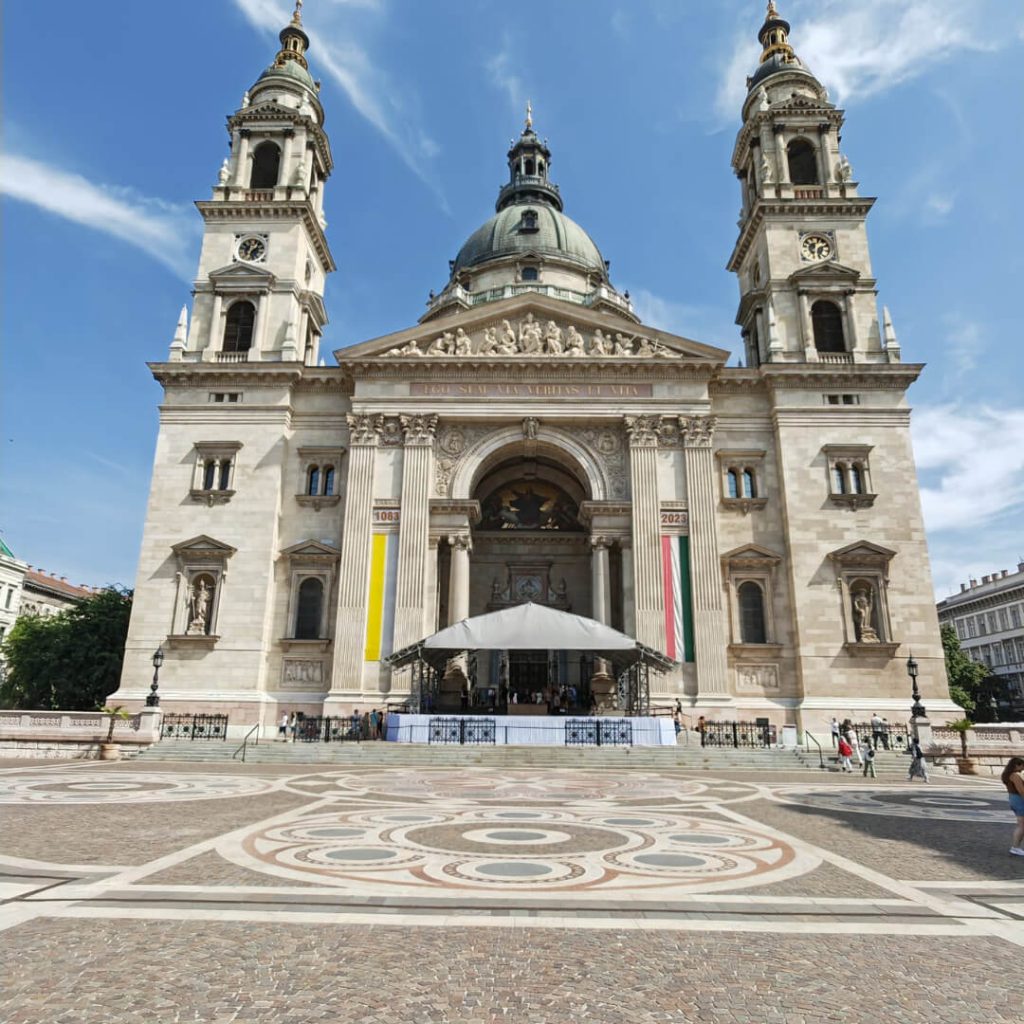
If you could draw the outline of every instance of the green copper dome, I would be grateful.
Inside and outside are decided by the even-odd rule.
[[[273,78],[282,78],[299,82],[315,95],[317,91],[312,77],[308,70],[295,61],[287,61],[282,65],[272,64],[262,73],[257,81],[257,85],[265,80]]]
[[[518,254],[532,253],[568,260],[605,278],[606,270],[602,255],[586,231],[562,212],[544,203],[518,203],[505,207],[472,234],[460,250],[453,264],[453,273],[493,260]]]

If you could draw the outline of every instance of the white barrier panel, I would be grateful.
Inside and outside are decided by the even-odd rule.
[[[404,743],[431,743],[431,722],[465,722],[470,731],[466,736],[466,745],[492,745],[489,737],[484,741],[472,738],[473,723],[494,722],[493,743],[497,745],[526,745],[581,746],[595,744],[566,741],[566,727],[570,724],[570,732],[581,732],[581,723],[593,724],[609,738],[601,740],[601,745],[616,746],[646,746],[677,745],[672,719],[653,717],[617,718],[611,717],[537,716],[480,716],[401,714],[390,713],[387,719],[387,741]],[[622,725],[630,726],[631,743],[613,740],[616,733],[621,737]],[[452,740],[446,744],[435,737],[434,744],[451,745]]]

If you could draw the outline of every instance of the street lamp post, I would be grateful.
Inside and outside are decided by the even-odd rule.
[[[923,719],[927,718],[927,712],[920,699],[920,694],[917,681],[918,671],[918,664],[911,654],[906,663],[907,672],[912,681],[912,695],[913,703],[911,709],[912,719]]]
[[[163,663],[165,655],[160,645],[154,653],[151,660],[154,667],[154,672],[152,682],[150,686],[151,691],[146,700],[146,707],[159,707],[160,703],[159,697],[157,692],[159,671]]]

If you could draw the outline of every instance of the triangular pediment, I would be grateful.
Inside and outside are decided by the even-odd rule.
[[[725,363],[729,352],[600,311],[534,293],[527,293],[515,297],[485,304],[337,351],[334,356],[342,366],[378,359],[431,362],[469,360],[484,363],[532,360],[615,363],[626,361],[675,361]]]
[[[830,553],[829,558],[834,562],[840,565],[853,567],[870,565],[875,566],[888,564],[897,552],[869,541],[862,540],[851,544]]]
[[[792,282],[812,280],[828,280],[857,281],[861,276],[860,271],[842,264],[836,261],[827,261],[819,263],[811,264],[792,273],[788,279]]]
[[[219,541],[206,535],[199,535],[188,540],[172,545],[172,549],[178,556],[191,558],[202,557],[210,557],[227,558],[234,554],[237,549],[232,546]]]
[[[744,563],[762,563],[778,564],[781,560],[781,556],[767,548],[754,544],[747,544],[730,550],[721,556],[722,562],[727,564]]]
[[[313,558],[324,558],[337,559],[340,555],[340,550],[332,545],[313,540],[307,540],[282,550],[281,555],[292,559]]]
[[[208,276],[213,281],[220,284],[231,283],[243,283],[247,285],[263,287],[272,285],[275,279],[273,274],[265,268],[243,262],[236,262],[210,271]]]

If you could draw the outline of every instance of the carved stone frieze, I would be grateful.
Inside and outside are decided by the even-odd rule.
[[[765,690],[770,691],[778,690],[780,685],[777,664],[750,664],[737,666],[736,671],[736,692],[741,693],[757,693]]]
[[[506,358],[513,356],[541,357],[546,356],[612,358],[660,358],[679,359],[680,355],[657,340],[641,334],[615,332],[614,336],[607,335],[598,327],[588,339],[577,324],[560,324],[553,320],[542,322],[529,313],[515,324],[508,320],[485,327],[474,336],[467,334],[463,328],[443,331],[427,339],[415,339],[382,353],[387,357],[424,357],[435,358],[476,356]]]
[[[414,414],[412,415],[400,415],[399,418],[406,445],[429,445],[433,443],[438,420],[437,414]]]
[[[624,498],[627,493],[628,472],[626,466],[624,437],[619,427],[586,428],[578,433],[579,438],[605,466],[610,486],[609,498]]]
[[[351,445],[357,445],[370,446],[378,444],[384,425],[384,417],[379,414],[347,414],[346,418],[348,425]]]
[[[459,462],[469,448],[494,428],[471,424],[445,423],[435,433],[435,494],[440,497],[447,497],[450,492],[451,481]]]
[[[380,436],[380,445],[383,447],[401,447],[403,443],[403,432],[399,417],[391,416],[385,416],[383,420]]]
[[[679,424],[685,447],[710,447],[716,423],[716,417],[712,415],[679,416]]]

